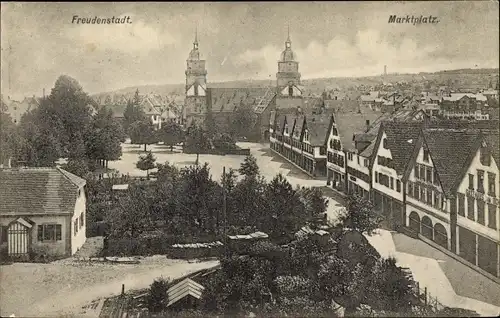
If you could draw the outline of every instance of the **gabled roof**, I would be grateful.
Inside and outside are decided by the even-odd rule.
[[[304,114],[300,114],[296,116],[295,120],[294,131],[294,135],[296,130],[297,132],[298,130],[298,135],[300,140],[302,137],[302,131],[304,124],[305,116]]]
[[[321,146],[325,145],[331,124],[331,114],[320,114],[316,115],[306,116],[306,122],[307,128],[309,132],[309,143],[313,146]]]
[[[388,121],[382,123],[376,143],[375,149],[378,149],[381,139],[383,133],[385,133],[387,137],[387,146],[391,151],[394,168],[399,176],[404,174],[409,163],[415,147],[419,138],[422,124],[418,122],[394,122]]]
[[[254,108],[258,105],[262,98],[271,100],[275,96],[268,92],[269,88],[208,88],[210,95],[207,91],[209,106],[213,113],[222,112],[234,112],[239,106],[250,106]]]
[[[335,121],[341,141],[343,149],[348,150],[354,150],[354,136],[357,134],[362,133],[366,131],[367,125],[366,121],[372,122],[378,119],[380,116],[379,114],[374,112],[370,113],[364,113],[350,112],[348,113],[338,112],[334,114]]]
[[[17,168],[15,169],[0,169],[0,215],[30,215],[73,214],[78,193],[78,189],[85,185],[86,181],[60,168]]]
[[[191,296],[197,299],[201,299],[202,294],[205,288],[201,285],[195,282],[189,278],[188,278],[181,281],[168,289],[167,294],[168,292],[168,297],[169,303],[168,301],[167,307],[172,305],[178,301],[188,296]]]
[[[445,195],[450,195],[458,186],[462,179],[466,169],[469,165],[477,150],[483,137],[477,130],[460,130],[438,129],[424,129],[421,133],[423,140],[423,145],[426,145],[430,153],[430,157],[438,174],[441,185]],[[419,149],[415,149],[417,152]]]
[[[490,148],[492,155],[495,160],[496,164],[500,166],[500,135],[498,130],[496,131],[489,131],[487,132],[483,131],[482,133],[486,142],[488,147]]]

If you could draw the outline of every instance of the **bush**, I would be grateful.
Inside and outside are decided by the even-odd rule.
[[[168,296],[169,281],[161,277],[153,282],[150,287],[149,292],[147,298],[147,302],[148,308],[150,312],[155,313],[161,312],[165,310],[167,306],[169,301]]]

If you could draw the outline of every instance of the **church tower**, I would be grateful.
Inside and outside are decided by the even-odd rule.
[[[197,29],[195,35],[195,39],[193,43],[193,48],[189,54],[187,61],[187,68],[185,72],[186,77],[185,96],[185,116],[188,127],[194,120],[198,122],[202,121],[207,112],[206,91],[206,78],[207,72],[205,66],[206,61],[200,59],[200,53],[198,48]]]
[[[288,30],[288,36],[285,42],[285,48],[281,55],[280,59],[278,62],[278,73],[276,74],[277,80],[277,92],[279,97],[298,97],[302,95],[302,90],[300,87],[300,74],[298,70],[299,63],[296,61],[296,57],[291,47],[291,43],[289,29]]]

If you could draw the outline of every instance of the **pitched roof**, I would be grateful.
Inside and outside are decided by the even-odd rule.
[[[374,151],[376,142],[374,141],[372,141],[365,149],[361,151],[359,155],[366,158],[370,158],[372,155]]]
[[[323,146],[326,142],[326,138],[330,127],[331,115],[327,114],[320,114],[316,115],[306,116],[306,123],[309,133],[309,141],[312,146]]]
[[[500,136],[499,131],[483,132],[484,138],[489,148],[491,149],[493,158],[495,159],[496,164],[500,166]]]
[[[168,289],[167,294],[168,292],[168,297],[169,303],[168,301],[167,307],[172,305],[178,301],[189,295],[197,299],[200,299],[205,288],[201,285],[197,283],[189,278],[188,278],[181,281]]]
[[[461,130],[439,129],[423,129],[422,135],[429,150],[431,159],[437,171],[444,193],[448,196],[463,178],[463,169],[468,166],[480,143],[482,137],[478,130]]]
[[[334,114],[335,121],[338,131],[339,136],[341,140],[342,146],[345,150],[354,150],[354,136],[359,133],[363,133],[366,129],[367,125],[367,121],[372,122],[378,119],[381,116],[377,113],[364,113],[350,112],[348,113],[338,112]]]
[[[24,214],[28,215],[39,214],[72,214],[74,210],[79,188],[86,184],[84,180],[60,168],[20,168],[18,169],[0,169],[0,206],[0,215],[19,215]]]
[[[296,130],[298,133],[299,139],[301,136],[301,134],[304,123],[305,115],[303,114],[299,114],[295,117],[294,134],[295,135]]]
[[[206,90],[211,92],[207,95],[209,107],[213,112],[233,112],[239,105],[256,107],[262,98],[272,99],[272,95],[268,93],[268,88],[209,88]]]
[[[270,87],[269,87],[264,95],[257,98],[257,102],[255,104],[254,108],[254,112],[259,114],[263,112],[268,106],[276,95],[276,90]]]
[[[420,122],[398,122],[388,121],[382,123],[381,130],[387,135],[387,145],[391,152],[395,170],[399,175],[403,175],[408,165],[414,149],[419,137],[422,125]],[[380,144],[380,137],[376,142]]]

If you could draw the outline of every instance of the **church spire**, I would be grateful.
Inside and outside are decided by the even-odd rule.
[[[197,31],[197,27],[196,25],[195,32],[195,38],[193,43],[194,47],[194,49],[198,49],[198,44]]]
[[[290,30],[289,26],[288,24],[287,35],[287,39],[285,43],[285,48],[291,48]]]

